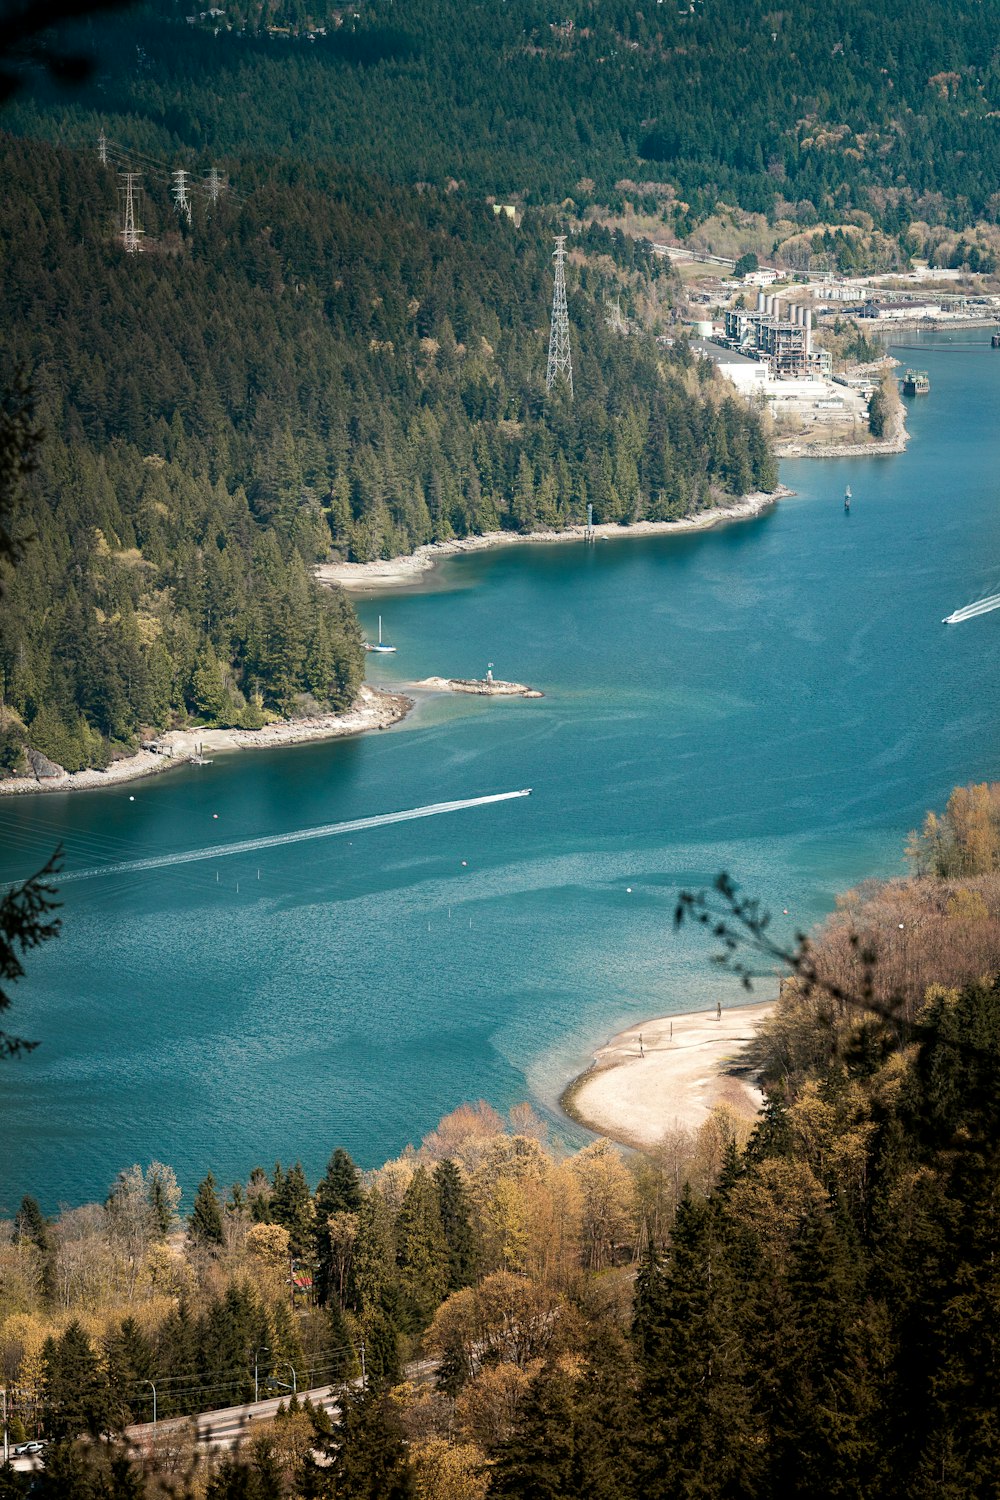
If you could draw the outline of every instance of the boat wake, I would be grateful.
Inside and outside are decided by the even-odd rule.
[[[58,885],[102,876],[130,874],[212,859],[218,859],[330,837],[479,807],[530,796],[532,788],[440,803],[274,835],[159,856],[122,861],[88,869],[63,873],[58,876]]]
[[[942,623],[951,624],[959,623],[977,616],[988,613],[1000,607],[1000,593],[984,598],[956,610],[942,621]]]

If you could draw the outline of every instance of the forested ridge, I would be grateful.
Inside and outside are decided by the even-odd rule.
[[[360,635],[344,598],[316,590],[310,568],[333,552],[361,560],[407,552],[422,542],[503,527],[560,526],[585,519],[588,501],[600,521],[679,516],[728,494],[774,487],[777,473],[759,422],[683,349],[660,350],[651,337],[622,338],[605,328],[603,291],[650,288],[662,274],[646,250],[594,229],[570,278],[576,397],[544,391],[545,347],[551,287],[551,227],[540,214],[516,227],[487,208],[429,189],[421,194],[323,167],[246,165],[240,197],[196,198],[191,227],[178,218],[165,186],[149,185],[144,253],[128,257],[114,235],[117,177],[93,156],[8,137],[1,153],[8,198],[0,226],[0,325],[11,362],[29,373],[45,439],[26,490],[25,528],[37,538],[8,582],[0,632],[3,698],[8,710],[3,759],[12,766],[24,738],[71,770],[177,717],[256,727],[266,715],[349,703],[362,676]]]
[[[14,1434],[42,1431],[51,1441],[34,1495],[110,1500],[175,1493],[213,1500],[379,1500],[392,1495],[431,1500],[669,1500],[866,1495],[873,1500],[997,1494],[997,1200],[1000,1178],[1000,786],[961,787],[910,843],[917,875],[849,892],[809,949],[811,982],[792,977],[755,1043],[768,1101],[752,1133],[720,1109],[697,1135],[668,1129],[656,1150],[624,1156],[604,1141],[567,1153],[525,1105],[503,1120],[485,1104],[455,1110],[416,1149],[366,1175],[338,1148],[314,1192],[298,1165],[253,1173],[225,1193],[206,1175],[182,1222],[174,1174],[159,1162],[122,1171],[103,1202],[46,1217],[30,1196],[0,1228],[0,1362],[13,1389]],[[162,1418],[290,1389],[333,1385],[364,1372],[364,1388],[343,1393],[341,1426],[293,1400],[270,1422],[255,1420],[239,1454],[196,1468],[193,1434],[166,1430],[140,1465],[72,1440],[150,1418],[152,1381]],[[0,1473],[0,1496],[26,1494],[28,1477]]]
[[[97,84],[69,109],[22,105],[13,116],[16,128],[90,145],[100,124],[127,144],[151,153],[242,154],[250,147],[312,160],[329,156],[397,181],[459,179],[475,196],[525,194],[530,202],[614,203],[619,180],[671,184],[681,205],[675,221],[683,227],[712,213],[720,199],[758,213],[799,211],[802,223],[833,222],[848,209],[866,211],[894,234],[914,218],[956,225],[998,215],[1000,67],[992,9],[976,0],[915,6],[908,0],[888,0],[875,13],[864,0],[829,5],[810,0],[782,12],[761,0],[695,0],[689,5],[570,0],[555,12],[532,0],[473,5],[450,0],[361,0],[347,9],[318,0],[258,4],[237,0],[185,25],[186,4],[163,0],[143,12],[94,28],[93,43],[101,64]]]

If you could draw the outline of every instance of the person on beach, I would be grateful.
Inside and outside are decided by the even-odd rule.
[[[642,1034],[640,1033],[638,1038],[639,1042],[639,1049],[640,1057],[644,1057],[644,1051]]]
[[[717,1020],[721,1021],[722,1010],[720,1001],[717,1001]]]

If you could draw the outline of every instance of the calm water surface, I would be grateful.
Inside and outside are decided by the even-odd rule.
[[[66,885],[63,936],[32,957],[12,1015],[17,1029],[43,1045],[0,1075],[0,1214],[30,1190],[49,1208],[104,1193],[120,1166],[156,1158],[173,1163],[188,1190],[209,1167],[226,1183],[257,1164],[299,1158],[314,1179],[337,1144],[371,1166],[420,1136],[460,1101],[482,1097],[502,1109],[525,1097],[551,1108],[563,1084],[619,1025],[741,996],[711,969],[704,944],[670,930],[675,893],[727,869],[794,927],[820,918],[847,883],[900,870],[905,833],[959,781],[997,777],[1000,613],[944,628],[943,615],[1000,584],[1000,541],[996,449],[1000,362],[982,330],[958,346],[905,355],[931,370],[932,396],[911,408],[912,447],[900,458],[784,464],[783,477],[798,493],[763,519],[696,536],[501,550],[452,561],[429,590],[360,604],[368,630],[380,608],[399,655],[373,664],[376,681],[494,672],[541,686],[541,702],[427,698],[401,729],[346,742],[217,758],[213,765],[95,793],[0,803],[0,879],[26,874],[60,838],[72,870],[530,785],[529,799],[242,856]],[[841,508],[845,483],[856,495],[850,517]]]

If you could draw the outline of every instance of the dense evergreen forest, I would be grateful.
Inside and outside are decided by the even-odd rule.
[[[313,1192],[299,1167],[258,1170],[223,1194],[209,1174],[181,1221],[175,1175],[159,1162],[122,1171],[103,1202],[45,1217],[30,1196],[0,1229],[0,1368],[11,1389],[14,1436],[41,1431],[52,1441],[34,1495],[110,1500],[175,1493],[213,1500],[382,1500],[391,1494],[429,1500],[714,1500],[863,1495],[872,1500],[995,1496],[1000,1482],[997,1430],[996,1205],[1000,1181],[1000,786],[961,788],[911,843],[917,876],[849,893],[810,949],[813,984],[792,978],[756,1042],[768,1101],[752,1133],[721,1109],[697,1135],[668,1130],[656,1151],[624,1157],[605,1141],[567,1154],[525,1105],[505,1121],[483,1104],[454,1111],[414,1150],[364,1177],[339,1149]],[[71,1440],[150,1418],[152,1381],[162,1419],[267,1394],[335,1385],[364,1371],[364,1387],[344,1394],[342,1427],[295,1399],[249,1433],[240,1454],[196,1469],[193,1433],[166,1427],[140,1466]],[[29,1478],[0,1471],[0,1497],[26,1495]]]
[[[448,0],[359,0],[347,8],[319,0],[241,0],[201,13],[181,0],[159,0],[141,13],[95,26],[90,38],[100,60],[97,81],[71,108],[32,103],[14,111],[13,128],[90,147],[102,123],[110,135],[153,155],[244,155],[249,148],[311,160],[330,157],[395,181],[458,179],[475,195],[522,196],[535,203],[614,203],[620,179],[673,185],[680,229],[712,213],[718,199],[761,213],[792,210],[804,225],[863,209],[894,234],[913,217],[957,225],[1000,216],[1000,66],[992,8],[975,0],[914,5],[911,0],[888,0],[874,12],[866,0],[806,1],[783,11],[762,0],[691,0],[691,4],[569,0],[555,11],[532,0],[477,4]]]
[[[268,713],[290,714],[349,703],[362,677],[361,641],[353,613],[341,596],[316,589],[310,568],[333,551],[361,560],[407,552],[422,542],[506,526],[523,530],[584,520],[588,501],[601,521],[677,517],[727,494],[774,487],[777,473],[758,420],[682,347],[660,349],[651,336],[623,337],[606,328],[602,297],[607,288],[653,288],[666,274],[644,250],[599,229],[589,232],[570,274],[576,397],[543,386],[553,243],[544,215],[529,215],[520,226],[451,194],[405,189],[324,167],[246,165],[239,195],[195,196],[191,225],[175,211],[166,185],[150,180],[144,201],[145,251],[127,256],[114,233],[118,176],[95,157],[7,136],[1,148],[7,202],[0,223],[0,325],[10,363],[29,373],[44,441],[25,487],[24,528],[36,538],[7,584],[0,630],[4,765],[15,765],[24,739],[69,769],[98,762],[140,728],[182,719],[257,727]]]

